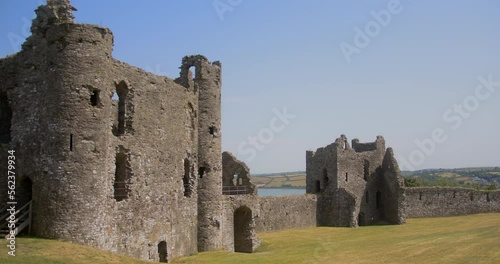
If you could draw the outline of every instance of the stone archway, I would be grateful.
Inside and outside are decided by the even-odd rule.
[[[240,206],[234,213],[234,251],[236,252],[253,253],[253,243],[252,239],[253,239],[251,227],[252,217],[252,210],[245,206]]]
[[[158,245],[159,262],[163,262],[164,263],[168,262],[167,257],[168,253],[167,249],[167,245],[166,241],[161,241]]]

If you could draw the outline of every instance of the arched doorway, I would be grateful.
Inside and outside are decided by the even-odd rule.
[[[234,211],[234,251],[237,252],[252,253],[253,250],[252,245],[252,229],[251,231],[250,226],[252,219],[252,210],[245,206],[243,206]]]
[[[366,221],[364,212],[360,212],[358,215],[358,226],[364,226],[366,225]]]
[[[158,245],[159,262],[164,262],[164,263],[168,262],[167,259],[167,245],[166,241],[161,241]]]

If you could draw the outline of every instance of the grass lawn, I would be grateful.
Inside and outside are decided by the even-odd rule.
[[[325,227],[291,230],[259,234],[263,244],[255,254],[219,252],[208,252],[178,259],[174,263],[312,263],[443,263],[500,263],[500,213],[454,217],[417,219],[408,219],[406,225],[392,226],[372,226],[356,228],[335,228]]]
[[[455,217],[415,219],[408,219],[406,225],[392,226],[372,226],[356,228],[343,228],[323,227],[289,230],[258,234],[262,241],[261,246],[255,254],[220,252],[207,252],[177,259],[172,263],[316,263],[475,263],[500,263],[500,213],[492,213]],[[78,245],[49,240],[30,238],[18,238],[16,257],[7,256],[7,247],[4,247],[4,253],[0,254],[0,263],[129,263],[152,263],[124,257]]]

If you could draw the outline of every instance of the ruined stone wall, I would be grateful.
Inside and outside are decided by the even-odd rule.
[[[293,195],[277,196],[259,197],[259,216],[256,220],[256,232],[267,232],[293,228],[303,228],[316,226],[316,195],[312,194],[307,194],[305,195]]]
[[[412,218],[429,217],[437,217],[452,216],[492,212],[500,212],[500,191],[480,191],[472,189],[462,188],[440,187],[427,187],[425,188],[406,188],[404,191],[406,196],[404,205],[408,217]]]
[[[223,169],[222,174],[223,194],[229,195],[250,194],[257,195],[257,189],[255,185],[251,182],[250,171],[247,165],[243,162],[238,160],[232,153],[228,152],[222,152],[222,167]]]
[[[259,203],[259,197],[249,194],[247,195],[225,195],[223,201],[224,207],[222,221],[222,242],[224,250],[232,252],[241,252],[252,253],[260,245],[260,241],[256,234],[256,223],[260,216]]]
[[[338,155],[337,146],[335,142],[325,147],[319,148],[315,151],[306,151],[306,193],[319,193],[328,189],[338,189],[338,182],[336,179],[338,172],[337,153]]]
[[[0,60],[0,96],[6,95],[8,104],[12,111],[10,141],[2,143],[1,150],[16,149],[18,178],[33,181],[31,197],[25,197],[27,192],[20,192],[20,199],[33,199],[33,233],[39,237],[55,238],[91,246],[142,259],[159,260],[197,253],[197,233],[198,117],[199,113],[198,92],[194,86],[185,87],[168,78],[151,74],[111,58],[113,36],[107,28],[90,25],[74,24],[63,6],[43,6],[38,9],[32,28],[33,35],[26,41],[21,52]],[[159,245],[164,245],[163,256],[159,255]],[[191,73],[181,72],[180,81]],[[5,194],[6,184],[1,184],[0,191]],[[54,2],[68,3],[63,0]]]
[[[138,258],[158,260],[158,244],[165,240],[168,258],[192,254],[198,250],[196,241],[197,231],[197,136],[197,97],[193,91],[176,84],[173,80],[148,73],[115,60],[115,67],[112,73],[112,89],[117,92],[124,87],[128,90],[125,105],[124,132],[120,135],[118,126],[119,100],[112,102],[112,118],[108,122],[108,132],[111,139],[107,160],[111,162],[106,174],[111,191],[116,177],[117,155],[121,154],[126,156],[126,168],[129,181],[127,185],[129,197],[121,201],[111,198],[114,216],[116,250]]]

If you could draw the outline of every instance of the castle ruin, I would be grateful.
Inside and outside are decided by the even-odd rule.
[[[307,173],[307,194],[276,197],[258,197],[247,166],[221,149],[221,62],[211,62],[202,55],[187,56],[182,59],[179,78],[174,79],[145,72],[112,57],[113,36],[109,29],[94,25],[73,23],[74,9],[68,0],[48,0],[46,5],[38,7],[31,29],[32,33],[17,54],[0,59],[0,170],[6,171],[7,150],[16,150],[16,200],[21,205],[33,200],[33,233],[39,237],[60,239],[147,260],[166,262],[174,258],[204,251],[223,250],[241,252],[253,252],[259,244],[256,232],[315,226],[356,226],[380,223],[403,224],[406,217],[422,217],[500,211],[500,192],[485,192],[453,188],[425,188],[405,189],[392,149],[386,149],[384,139],[379,136],[374,143],[360,143],[353,139],[351,147],[343,135],[331,145],[306,153]],[[0,179],[0,192],[7,194],[7,178]],[[7,196],[2,194],[0,202],[6,204]]]

